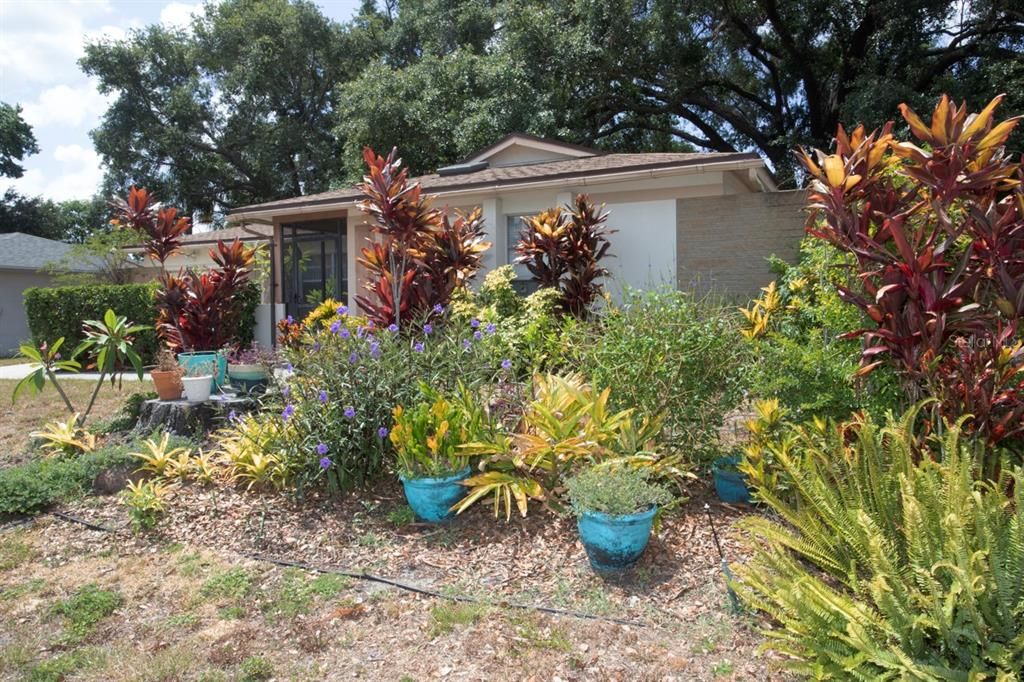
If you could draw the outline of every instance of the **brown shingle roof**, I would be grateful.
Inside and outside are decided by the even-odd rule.
[[[539,182],[560,179],[639,170],[682,167],[711,162],[754,160],[760,159],[755,153],[633,153],[609,154],[523,165],[488,168],[464,174],[442,176],[435,173],[412,178],[412,182],[419,182],[424,189],[432,193],[515,184],[534,181]],[[357,188],[349,187],[321,193],[241,207],[229,212],[235,214],[279,208],[289,208],[351,202],[362,197]]]
[[[246,241],[269,239],[273,234],[273,226],[269,225],[251,224],[244,226],[239,226],[217,230],[188,234],[182,238],[182,243],[214,243],[218,240],[230,242],[237,238]],[[255,236],[252,232],[260,233]]]

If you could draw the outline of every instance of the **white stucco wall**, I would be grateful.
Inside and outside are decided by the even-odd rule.
[[[608,236],[611,243],[610,253],[615,257],[601,261],[612,274],[614,282],[605,286],[614,297],[620,293],[624,286],[648,289],[663,285],[674,286],[676,269],[676,201],[672,199],[608,204],[605,209],[609,211],[608,225],[618,231]]]

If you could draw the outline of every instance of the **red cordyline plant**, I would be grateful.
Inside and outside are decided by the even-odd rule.
[[[849,135],[839,126],[834,154],[799,152],[798,157],[811,176],[809,233],[856,257],[852,286],[839,289],[842,298],[863,310],[873,325],[847,335],[864,339],[861,376],[884,362],[893,364],[902,377],[910,398],[936,397],[941,415],[948,419],[966,418],[966,430],[991,444],[1020,450],[1024,442],[1024,354],[1019,323],[1024,312],[1024,177],[1020,161],[1007,154],[1003,146],[1019,119],[996,122],[993,115],[1003,96],[996,97],[980,113],[968,115],[964,104],[958,107],[943,95],[926,125],[905,103],[899,109],[920,145],[895,140],[892,121],[869,135],[861,125]],[[982,461],[983,475],[992,476],[998,469],[998,458],[991,456]]]
[[[601,295],[603,287],[598,280],[608,275],[607,269],[599,265],[599,261],[608,255],[610,245],[607,236],[615,231],[607,228],[608,213],[603,211],[603,206],[595,206],[586,195],[576,195],[575,202],[564,211],[560,208],[548,209],[535,216],[524,219],[524,227],[516,246],[517,262],[526,266],[540,286],[559,288],[562,294],[561,308],[565,313],[581,318],[586,317],[592,305]]]
[[[371,230],[381,238],[362,250],[360,261],[371,272],[366,288],[370,295],[356,296],[357,304],[376,323],[383,326],[402,323],[428,315],[434,310],[447,306],[454,292],[467,284],[482,266],[482,254],[492,245],[484,240],[483,220],[479,208],[465,216],[456,210],[454,221],[450,220],[447,212],[433,208],[417,183],[409,184],[407,169],[402,168],[395,148],[384,158],[366,147],[363,155],[368,171],[359,187],[367,198],[358,204],[361,210],[375,219]]]
[[[165,266],[167,259],[181,250],[182,240],[191,223],[187,217],[177,217],[177,208],[162,208],[145,188],[137,189],[133,185],[126,200],[115,200],[112,204],[116,215],[115,223],[133,229],[144,237],[147,255],[161,266],[159,278],[161,286],[156,294],[157,316],[157,332],[167,347],[174,352],[217,350],[224,348],[232,343],[239,324],[238,291],[248,282],[254,252],[236,238],[230,245],[219,239],[209,256],[219,266],[200,273],[185,268],[174,275],[167,272]]]

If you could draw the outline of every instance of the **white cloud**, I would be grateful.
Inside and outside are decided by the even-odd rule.
[[[56,124],[78,127],[84,123],[93,124],[106,110],[113,98],[98,91],[94,83],[90,80],[79,86],[71,86],[63,84],[43,90],[35,101],[23,103],[23,118],[35,128]]]
[[[45,174],[40,168],[28,168],[24,175],[12,183],[20,193],[30,196],[41,195],[56,202],[71,199],[87,199],[97,192],[103,177],[101,157],[92,149],[76,144],[57,146],[49,156],[51,161]]]
[[[176,28],[188,28],[191,23],[193,16],[202,12],[203,4],[202,2],[191,4],[179,2],[171,2],[162,9],[160,13],[160,23],[166,26]]]

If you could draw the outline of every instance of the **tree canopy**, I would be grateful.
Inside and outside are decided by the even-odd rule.
[[[616,150],[661,151],[695,148],[719,151],[758,150],[786,182],[795,176],[789,151],[797,144],[827,146],[839,121],[876,126],[893,117],[900,101],[924,108],[941,92],[979,104],[1006,90],[1006,113],[1024,112],[1024,10],[1013,0],[793,0],[605,0],[367,0],[352,21],[339,25],[306,0],[228,0],[208,7],[186,32],[151,26],[120,40],[89,45],[81,66],[117,97],[93,137],[110,168],[110,190],[137,181],[189,209],[207,211],[323,190],[359,178],[364,144],[382,151],[397,145],[413,172],[424,172],[457,160],[515,130]]]
[[[25,156],[38,153],[39,149],[31,127],[21,116],[22,111],[20,106],[0,102],[0,176],[18,178],[23,175],[24,170],[20,163]]]

